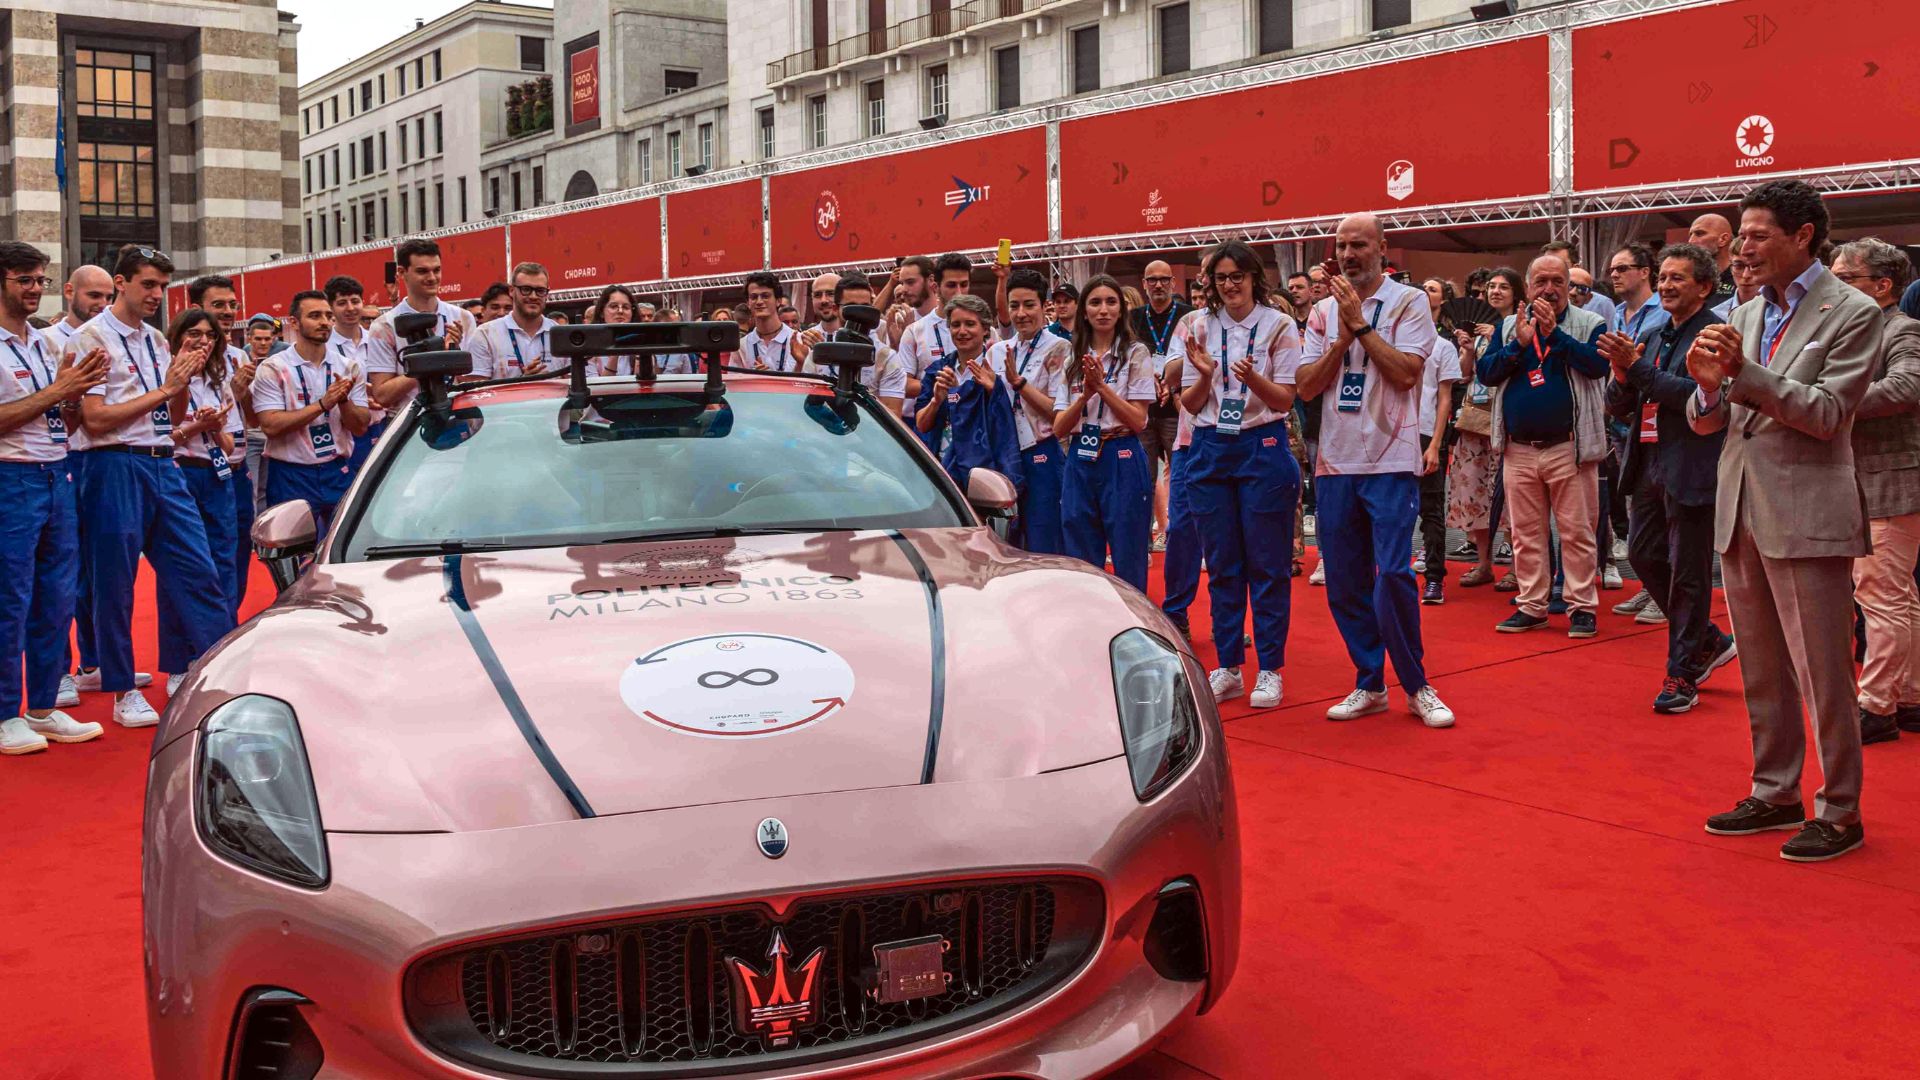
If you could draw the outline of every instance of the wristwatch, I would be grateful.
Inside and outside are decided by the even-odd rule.
[[[1367,335],[1375,332],[1375,328],[1370,324],[1365,324],[1351,332],[1353,337],[1357,340]]]

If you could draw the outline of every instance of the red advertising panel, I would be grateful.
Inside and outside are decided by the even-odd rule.
[[[746,272],[763,267],[763,227],[759,180],[750,180],[672,193],[665,198],[668,232],[669,276],[680,278]]]
[[[385,309],[401,298],[402,290],[396,287],[390,295],[386,280],[386,265],[394,258],[390,246],[370,250],[324,257],[315,260],[315,287],[323,287],[332,276],[346,276],[357,280],[362,285],[364,302]]]
[[[263,311],[277,318],[288,314],[290,299],[296,292],[313,288],[311,263],[305,260],[297,262],[277,264],[248,271],[238,284],[242,306],[242,319]]]
[[[185,284],[176,284],[169,286],[166,292],[165,307],[165,314],[169,325],[175,316],[188,307],[187,288]]]
[[[1920,157],[1920,128],[1915,111],[1920,92],[1920,15],[1912,0],[1741,0],[1573,31],[1575,186],[1587,190],[1823,168]]]
[[[490,284],[506,281],[507,275],[505,226],[496,226],[474,231],[439,237],[437,242],[441,250],[443,270],[439,297],[450,302],[479,298]]]
[[[569,75],[568,124],[579,125],[598,119],[600,114],[599,48],[595,45],[582,48],[568,56]]]
[[[1062,233],[1071,238],[1229,225],[1544,194],[1550,189],[1548,123],[1541,105],[1548,100],[1548,52],[1545,37],[1536,37],[1302,80],[1073,120],[1061,124]],[[1504,122],[1461,102],[1482,100],[1481,90],[1497,87],[1500,99],[1520,104]]]
[[[549,271],[549,286],[555,290],[603,287],[610,283],[652,281],[660,279],[660,208],[658,199],[646,199],[512,223],[511,228],[512,257],[516,263],[530,261],[542,264]]]
[[[1047,240],[1046,138],[1044,128],[1038,127],[777,176],[770,180],[772,264],[787,267],[994,247],[1002,237],[1020,244]]]

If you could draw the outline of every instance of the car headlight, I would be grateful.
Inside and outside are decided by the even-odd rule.
[[[196,818],[200,836],[217,854],[248,869],[306,888],[324,888],[329,880],[327,849],[307,756],[295,715],[286,702],[249,694],[228,701],[210,713],[203,723],[196,775]]]
[[[1110,648],[1113,676],[1124,743],[1136,795],[1142,802],[1151,798],[1177,777],[1198,754],[1200,742],[1199,714],[1180,652],[1164,640],[1137,627],[1114,638]]]

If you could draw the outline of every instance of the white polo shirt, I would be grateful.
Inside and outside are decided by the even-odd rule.
[[[251,390],[255,413],[301,409],[320,401],[331,382],[342,377],[354,379],[348,401],[364,407],[368,401],[365,375],[352,369],[329,353],[320,365],[304,360],[294,348],[273,355],[259,365]],[[272,460],[308,465],[347,460],[352,454],[353,438],[342,417],[339,406],[327,411],[324,421],[332,433],[332,446],[316,451],[314,428],[319,422],[308,422],[280,435],[268,437],[266,456]]]
[[[1124,400],[1143,403],[1151,402],[1157,398],[1156,373],[1148,347],[1144,343],[1134,342],[1123,360],[1111,350],[1100,360],[1107,384],[1115,389]],[[1081,423],[1098,422],[1103,433],[1110,435],[1128,429],[1097,395],[1089,399]],[[1060,411],[1067,409],[1080,392],[1080,387],[1064,374],[1055,392],[1055,410]]]
[[[88,391],[88,396],[102,396],[108,404],[120,404],[142,396],[163,386],[172,359],[167,342],[158,330],[142,322],[137,329],[119,322],[110,306],[75,334],[68,349],[77,359],[98,347],[105,349],[110,360],[106,382]],[[186,417],[173,417],[167,402],[158,409],[132,418],[108,435],[89,438],[88,446],[122,445],[138,447],[172,447],[171,426],[185,421]],[[164,409],[167,427],[159,431],[154,419]]]
[[[509,378],[526,374],[526,368],[537,361],[545,363],[548,370],[560,370],[570,365],[570,359],[562,358],[556,363],[549,356],[549,332],[558,324],[544,316],[533,334],[523,331],[512,314],[480,325],[471,342],[465,345],[472,359],[472,375],[485,378]]]
[[[884,341],[876,341],[874,363],[859,370],[859,382],[877,397],[891,397],[904,399],[908,374],[899,353],[886,345]],[[810,354],[803,366],[804,370],[833,378],[838,374],[834,365],[816,364]]]
[[[1436,430],[1436,408],[1438,404],[1438,384],[1442,381],[1459,381],[1463,375],[1458,348],[1452,343],[1437,336],[1432,356],[1424,366],[1423,371],[1419,426],[1419,435],[1431,438]]]
[[[909,326],[902,336],[900,347],[903,362],[911,378],[921,379],[927,367],[953,350],[952,339],[945,319],[936,309]]]
[[[233,398],[227,382],[233,374],[230,367],[226,378],[218,387],[209,381],[204,372],[191,378],[188,384],[189,409],[193,411],[208,407],[219,408]],[[216,441],[212,433],[203,433],[177,444],[176,455],[211,461],[211,450]],[[235,456],[244,457],[244,422],[237,404],[228,413],[223,423],[223,430],[236,437]],[[185,423],[191,416],[178,418],[179,423]]]
[[[71,325],[64,315],[41,332],[50,356],[57,358],[63,356],[67,347],[81,327]]]
[[[1052,400],[1057,399],[1071,348],[1070,343],[1043,328],[1027,339],[1015,338],[996,342],[989,348],[989,355],[995,358],[996,369],[1012,373]],[[1016,393],[1015,419],[1021,450],[1025,452],[1052,435],[1053,410],[1036,410],[1023,395]]]
[[[367,376],[375,374],[405,375],[398,358],[399,349],[403,347],[392,322],[398,316],[417,313],[404,298],[385,312],[368,328],[364,370]],[[470,345],[476,338],[476,325],[470,313],[445,301],[436,299],[434,312],[438,317],[435,333],[444,334],[455,324],[462,326],[461,342]]]
[[[735,363],[741,367],[786,372],[803,370],[803,363],[793,355],[791,345],[796,331],[783,324],[771,338],[763,337],[757,329],[750,330],[742,335]]]
[[[1182,388],[1196,386],[1201,378],[1197,366],[1184,362],[1188,340],[1197,340],[1216,363],[1211,390],[1203,408],[1191,417],[1192,427],[1217,427],[1220,402],[1225,396],[1242,399],[1242,430],[1252,429],[1282,418],[1230,372],[1233,364],[1251,356],[1255,371],[1278,384],[1293,385],[1300,360],[1300,342],[1292,319],[1271,307],[1256,304],[1243,320],[1233,320],[1223,308],[1217,311],[1202,309],[1182,320],[1173,333],[1169,355],[1182,358]]]
[[[354,369],[361,372],[363,377],[368,371],[368,356],[372,339],[370,331],[366,326],[362,326],[358,341],[340,333],[337,328],[330,334],[325,348],[329,355],[342,362],[358,366]],[[385,417],[386,411],[370,401],[368,406],[370,413],[370,422],[378,422]]]
[[[60,354],[40,331],[28,324],[24,338],[18,337],[4,327],[0,327],[0,391],[0,404],[8,404],[34,395],[52,384],[60,362]],[[56,404],[51,413],[58,419],[30,418],[17,427],[0,433],[0,460],[19,463],[50,463],[64,460],[68,451],[68,427],[78,425],[76,416],[71,426]]]
[[[1379,375],[1378,366],[1366,359],[1362,341],[1355,341],[1324,392],[1316,475],[1417,474],[1422,466],[1418,441],[1421,383],[1399,391]],[[1433,354],[1438,335],[1424,290],[1383,277],[1375,292],[1362,300],[1361,311],[1384,342],[1424,364]],[[1319,361],[1340,334],[1336,300],[1331,296],[1318,302],[1310,313],[1301,358],[1302,365]],[[1348,373],[1357,373],[1363,385],[1359,408],[1350,411],[1339,408],[1340,388]]]

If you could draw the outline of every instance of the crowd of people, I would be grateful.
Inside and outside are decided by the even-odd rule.
[[[1214,699],[1280,703],[1292,604],[1309,520],[1320,558],[1313,570],[1355,670],[1354,690],[1325,714],[1345,721],[1386,710],[1389,663],[1413,714],[1433,728],[1456,722],[1426,675],[1419,607],[1445,603],[1449,559],[1470,564],[1456,584],[1514,593],[1499,633],[1534,632],[1564,613],[1570,638],[1595,637],[1602,589],[1623,589],[1623,560],[1642,587],[1612,610],[1666,628],[1666,673],[1650,707],[1668,715],[1693,708],[1703,682],[1741,651],[1755,762],[1751,796],[1706,823],[1715,834],[1795,828],[1786,858],[1827,859],[1859,845],[1860,746],[1920,731],[1920,323],[1898,309],[1920,297],[1908,256],[1878,239],[1829,245],[1826,207],[1806,184],[1777,181],[1747,196],[1738,222],[1703,214],[1680,244],[1625,244],[1590,269],[1566,243],[1550,244],[1528,263],[1417,283],[1390,267],[1381,223],[1361,213],[1339,223],[1329,260],[1278,282],[1251,246],[1230,240],[1205,252],[1183,297],[1171,263],[1149,262],[1137,287],[1100,274],[1077,285],[996,260],[991,297],[973,295],[976,266],[963,255],[905,257],[886,278],[831,272],[809,282],[803,315],[771,272],[747,276],[744,304],[694,314],[741,325],[734,369],[804,372],[856,303],[884,313],[860,382],[920,438],[964,490],[974,468],[1002,472],[1020,491],[1008,538],[1031,551],[1080,558],[1145,591],[1157,550],[1165,614],[1183,634],[1204,573],[1210,604]],[[174,268],[162,252],[129,245],[111,270],[83,266],[64,284],[65,316],[38,328],[47,257],[23,243],[0,243],[0,330],[12,362],[0,362],[0,651],[27,674],[0,681],[0,747],[11,755],[101,734],[64,713],[83,690],[115,694],[113,720],[132,728],[157,722],[131,658],[133,576],[142,554],[156,571],[161,665],[172,689],[195,658],[234,625],[247,576],[250,520],[266,504],[305,499],[321,532],[373,443],[418,389],[399,361],[398,315],[435,314],[435,334],[470,353],[474,380],[554,371],[547,270],[529,262],[464,306],[441,300],[438,246],[413,238],[395,250],[400,299],[382,313],[347,276],[291,297],[285,322],[255,315],[236,347],[237,296],[228,278],[199,277],[164,335],[153,326]],[[588,323],[679,321],[682,313],[612,284],[584,312]],[[1809,821],[1800,804],[1805,706],[1826,777]],[[1711,618],[1716,553],[1740,642]],[[698,371],[702,357],[668,357],[664,372]],[[630,359],[603,358],[598,374],[631,374]]]

